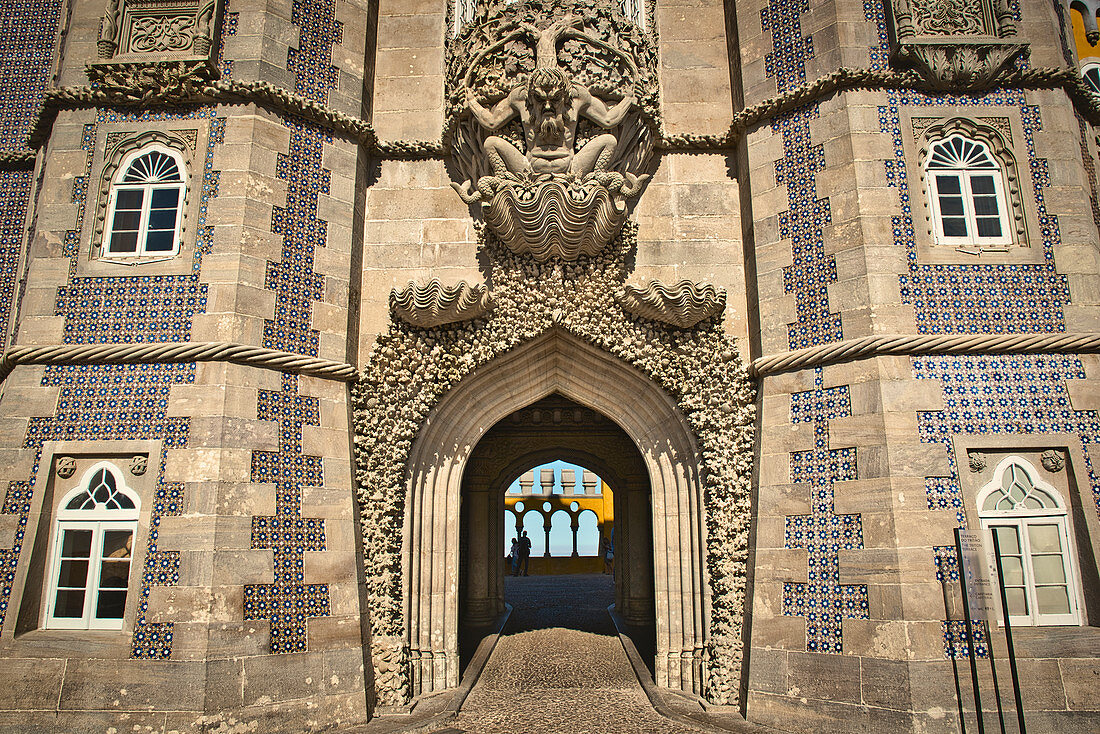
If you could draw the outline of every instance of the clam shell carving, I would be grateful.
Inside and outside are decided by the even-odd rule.
[[[529,255],[542,262],[556,256],[566,260],[574,260],[581,256],[592,256],[601,251],[620,230],[627,217],[625,202],[593,178],[568,182],[558,179],[544,180],[520,184],[506,184],[497,190],[483,210],[486,223],[511,251],[520,255]]]
[[[667,323],[682,329],[691,328],[704,320],[718,315],[725,309],[726,291],[706,283],[697,283],[684,279],[671,286],[655,280],[642,286],[626,285],[619,289],[616,295],[620,304],[627,313],[645,319]]]
[[[434,278],[426,284],[410,282],[402,289],[393,289],[390,294],[390,308],[397,317],[416,327],[429,328],[477,318],[487,314],[493,304],[485,284],[471,285],[464,280],[447,287]]]

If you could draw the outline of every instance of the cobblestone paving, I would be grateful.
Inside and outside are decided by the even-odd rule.
[[[471,692],[458,717],[444,732],[478,734],[670,734],[702,731],[666,719],[653,710],[636,678],[605,610],[614,601],[611,576],[596,575],[506,578],[506,599],[513,607],[512,616],[478,683]]]

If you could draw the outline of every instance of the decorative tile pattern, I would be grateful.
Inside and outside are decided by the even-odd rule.
[[[835,257],[825,254],[822,228],[831,222],[830,200],[817,198],[816,173],[826,168],[822,145],[812,143],[809,123],[818,116],[818,104],[811,104],[778,117],[771,130],[782,135],[784,156],[776,164],[776,184],[787,187],[789,209],[780,215],[779,224],[780,236],[792,242],[793,265],[784,268],[784,290],[795,295],[797,320],[788,326],[789,347],[796,350],[843,339],[840,314],[829,312],[827,286],[837,280]],[[812,38],[802,36],[800,16],[809,7],[806,0],[791,2],[772,0],[762,12],[763,29],[772,33],[773,51],[765,56],[766,75],[776,79],[777,92],[782,93],[806,80],[805,61],[813,55]]]
[[[0,150],[13,152],[26,150],[26,136],[41,104],[43,93],[49,82],[63,4],[62,0],[0,0],[0,89]],[[31,189],[31,170],[0,171],[0,324],[8,324],[16,296],[17,271],[24,232],[24,221]]]
[[[329,615],[328,588],[326,584],[303,585],[304,552],[325,550],[324,520],[301,517],[301,491],[303,486],[320,486],[323,482],[321,457],[302,455],[302,425],[319,425],[318,399],[299,395],[297,375],[284,375],[282,392],[260,391],[258,418],[279,422],[279,450],[275,452],[253,452],[251,477],[253,482],[274,482],[276,490],[276,514],[272,516],[253,516],[251,548],[274,550],[275,583],[245,586],[244,619],[268,619],[271,623],[270,652],[297,652],[306,650],[305,618]]]
[[[324,520],[301,517],[302,487],[323,485],[321,457],[302,455],[302,425],[319,425],[318,399],[299,394],[298,377],[284,373],[281,392],[260,391],[258,417],[279,423],[279,452],[253,452],[251,481],[276,483],[276,515],[253,517],[252,548],[272,548],[275,558],[273,583],[245,587],[245,619],[268,619],[271,624],[271,653],[300,652],[307,648],[306,618],[329,615],[328,584],[304,585],[302,569],[305,551],[325,551]],[[324,144],[333,142],[331,136],[301,120],[290,118],[283,121],[291,130],[289,152],[278,156],[276,175],[287,183],[286,206],[273,208],[271,231],[283,236],[282,261],[268,261],[265,288],[276,292],[275,317],[264,322],[263,346],[316,357],[320,333],[312,327],[312,305],[324,295],[324,278],[314,271],[316,249],[326,245],[327,223],[317,217],[318,195],[328,192],[330,172],[322,167]],[[335,18],[335,0],[294,0],[291,21],[300,28],[298,47],[288,51],[288,70],[296,75],[295,92],[321,104],[338,82],[338,70],[331,64],[333,44],[341,42],[342,26]]]
[[[839,550],[863,548],[861,518],[859,514],[837,515],[834,510],[834,482],[857,479],[855,448],[829,449],[828,421],[852,415],[848,386],[823,389],[822,371],[819,367],[815,372],[815,389],[791,396],[791,422],[814,424],[815,449],[791,453],[791,482],[811,484],[811,512],[807,515],[788,516],[785,520],[785,548],[806,548],[809,559],[808,581],[784,583],[783,610],[784,615],[805,617],[807,621],[807,651],[842,653],[842,623],[844,619],[865,619],[868,615],[867,586],[862,584],[839,584]]]
[[[1051,184],[1046,160],[1036,156],[1034,134],[1043,128],[1038,107],[1026,104],[1026,94],[1020,91],[998,90],[981,95],[929,96],[913,92],[888,93],[888,104],[879,108],[881,130],[893,137],[894,159],[886,162],[887,180],[898,190],[902,214],[893,218],[893,241],[907,253],[908,272],[900,276],[903,299],[914,307],[919,332],[930,334],[991,334],[1064,332],[1064,305],[1070,301],[1066,278],[1055,271],[1054,248],[1061,242],[1058,218],[1047,210],[1043,191]],[[918,262],[910,197],[924,193],[910,191],[901,139],[899,108],[908,105],[934,109],[947,104],[972,107],[976,115],[991,107],[1018,108],[1024,135],[1016,153],[1027,165],[1040,229],[1030,245],[1041,247],[1044,260],[1042,264],[931,265]],[[921,442],[939,444],[949,460],[950,476],[925,478],[929,510],[954,510],[959,525],[965,526],[954,447],[955,436],[1004,435],[1008,447],[1014,434],[1069,433],[1079,435],[1086,459],[1086,469],[1097,505],[1100,509],[1100,480],[1093,468],[1089,447],[1100,439],[1100,421],[1095,411],[1072,410],[1066,384],[1068,380],[1086,378],[1079,358],[1066,355],[997,356],[912,358],[916,378],[940,380],[943,390],[943,410],[919,413],[918,426]],[[872,68],[886,68],[889,43],[881,0],[866,0],[866,18],[877,25],[879,42],[870,52]],[[938,580],[957,580],[958,572],[953,545],[933,548]],[[966,635],[962,622],[944,622],[945,655],[967,655]],[[985,655],[985,630],[976,630],[977,654]]]
[[[197,282],[203,253],[209,250],[210,228],[205,225],[208,201],[217,195],[218,172],[212,169],[214,147],[223,141],[225,120],[215,117],[213,108],[202,108],[187,114],[100,111],[95,120],[83,128],[82,147],[86,154],[86,172],[74,180],[73,200],[77,205],[77,221],[65,238],[65,254],[71,258],[68,283],[58,289],[55,313],[64,317],[64,341],[75,344],[184,342],[190,340],[192,316],[205,310],[206,286]],[[87,211],[93,153],[102,143],[101,126],[110,123],[135,123],[182,119],[207,121],[211,128],[203,162],[197,231],[207,242],[197,246],[189,276],[76,277],[76,261],[82,250],[81,233]],[[31,419],[24,446],[39,449],[45,440],[99,440],[160,439],[165,451],[187,447],[190,419],[166,415],[171,386],[194,381],[195,364],[161,365],[111,365],[48,367],[42,385],[60,388],[56,415]],[[172,622],[152,622],[147,618],[149,597],[152,587],[179,583],[179,552],[160,548],[158,531],[162,518],[182,512],[183,485],[164,481],[164,458],[158,466],[145,563],[141,571],[139,615],[135,623],[130,657],[165,660],[171,656],[173,629]],[[20,525],[12,551],[0,551],[0,622],[12,587],[4,564],[18,562],[31,495],[38,480],[38,459],[29,480],[10,483],[2,511],[20,515]]]
[[[943,621],[943,630],[944,652],[946,658],[966,659],[969,655],[968,639],[965,621]],[[972,626],[975,639],[975,657],[980,658],[988,657],[988,636],[984,621],[973,621]]]

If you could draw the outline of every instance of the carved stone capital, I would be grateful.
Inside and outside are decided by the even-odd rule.
[[[1016,60],[1027,53],[1029,45],[1022,43],[981,42],[955,42],[915,39],[899,44],[895,55],[896,60],[908,62],[925,77],[936,90],[959,90],[974,91],[988,88],[996,84],[1001,76],[1012,69]]]
[[[492,304],[491,298],[484,284],[471,285],[465,281],[446,287],[436,278],[425,284],[410,282],[403,288],[391,290],[390,306],[396,316],[407,323],[420,328],[428,328],[475,319],[485,315],[491,310]]]
[[[640,318],[666,323],[681,329],[690,329],[707,319],[717,316],[724,310],[726,302],[726,291],[706,283],[697,283],[684,279],[671,286],[655,280],[641,286],[625,285],[615,296],[626,312]]]

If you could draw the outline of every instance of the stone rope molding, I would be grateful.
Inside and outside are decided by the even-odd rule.
[[[447,125],[440,140],[379,140],[370,122],[338,111],[270,83],[229,80],[206,81],[183,73],[167,75],[140,74],[140,70],[132,72],[134,86],[72,86],[48,90],[27,140],[30,147],[36,150],[44,144],[59,110],[105,106],[146,108],[164,106],[221,103],[254,104],[274,112],[295,115],[328,130],[354,138],[384,159],[401,160],[445,157],[444,140],[450,132]],[[660,150],[689,152],[731,149],[746,131],[785,111],[850,90],[908,89],[918,91],[939,92],[917,71],[881,71],[864,68],[843,67],[830,74],[736,113],[726,133],[706,135],[689,133],[670,135],[661,130],[655,146]],[[1092,124],[1100,124],[1100,99],[1090,91],[1075,69],[1047,67],[1031,69],[1016,69],[1003,73],[989,89],[959,90],[978,92],[999,88],[1038,89],[1064,89],[1077,110]],[[29,151],[0,151],[0,166],[33,166],[34,155]]]
[[[327,379],[351,382],[359,377],[355,367],[349,364],[257,346],[226,342],[189,342],[166,344],[114,344],[18,346],[9,348],[0,358],[0,382],[6,379],[17,365],[127,364],[210,362],[226,362]]]
[[[875,335],[761,357],[753,361],[746,371],[751,377],[759,379],[780,374],[882,356],[924,356],[1022,354],[1100,354],[1100,332],[1012,335]],[[360,372],[350,364],[255,346],[228,342],[189,342],[177,344],[47,345],[12,347],[0,356],[0,384],[20,365],[125,364],[154,363],[212,362],[220,361],[347,382],[355,382]]]
[[[1100,332],[1076,333],[996,335],[873,335],[759,358],[753,361],[748,369],[750,376],[760,379],[768,376],[881,356],[924,356],[1022,354],[1056,353],[1061,354],[1100,354]]]

